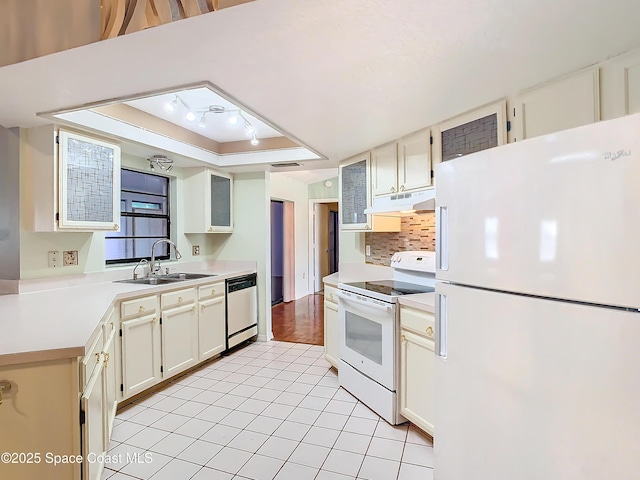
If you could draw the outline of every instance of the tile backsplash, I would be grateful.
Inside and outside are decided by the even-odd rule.
[[[426,213],[426,214],[404,217],[401,218],[401,232],[389,232],[381,233],[369,232],[365,234],[365,244],[370,246],[371,250],[370,255],[366,255],[365,261],[369,264],[389,266],[392,254],[399,251],[414,250],[424,250],[435,251],[435,213]]]

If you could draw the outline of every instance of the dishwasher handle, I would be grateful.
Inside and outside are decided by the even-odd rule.
[[[241,290],[257,286],[257,274],[254,273],[246,276],[238,277],[226,280],[227,293],[230,293]]]

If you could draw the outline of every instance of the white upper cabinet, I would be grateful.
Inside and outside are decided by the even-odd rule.
[[[520,140],[568,129],[600,121],[599,68],[593,68],[529,91],[517,96],[515,100],[515,123],[517,127],[515,139]]]
[[[427,129],[402,138],[398,142],[398,191],[407,191],[418,190],[432,186],[431,138],[431,131]]]
[[[397,162],[398,154],[397,143],[394,142],[377,148],[372,151],[371,172],[372,194],[375,196],[386,195],[398,192],[398,175]]]
[[[372,155],[371,171],[372,193],[374,197],[388,195],[401,192],[419,190],[431,186],[431,134],[429,129],[402,138],[396,142],[384,145],[373,150]]]
[[[610,119],[629,114],[640,113],[640,51],[635,51],[612,59],[601,68],[601,120]]]
[[[28,129],[26,135],[26,170],[33,200],[32,225],[34,231],[53,231],[60,230],[81,231],[120,230],[120,147],[108,141],[63,130],[57,131],[53,125]]]
[[[233,177],[229,174],[207,169],[185,169],[184,191],[185,233],[229,233],[233,231]]]

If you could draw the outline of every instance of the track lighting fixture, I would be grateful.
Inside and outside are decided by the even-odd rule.
[[[176,94],[175,97],[172,101],[165,104],[165,109],[170,112],[174,112],[176,109],[178,105],[178,97]]]
[[[252,145],[258,145],[259,141],[256,136],[256,132],[255,128],[245,117],[240,109],[234,108],[227,108],[220,105],[211,105],[206,108],[198,109],[191,109],[183,99],[177,93],[172,101],[165,104],[166,111],[175,112],[178,108],[179,103],[186,109],[185,119],[191,123],[197,118],[196,115],[200,115],[199,127],[206,128],[206,120],[208,114],[228,114],[228,122],[232,125],[237,125],[241,119],[246,134],[250,139]]]

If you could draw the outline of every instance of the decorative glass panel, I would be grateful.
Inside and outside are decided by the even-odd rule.
[[[231,197],[231,179],[224,177],[213,175],[211,175],[211,226],[220,226],[231,227],[231,207],[230,203]]]
[[[442,142],[442,160],[445,161],[494,147],[498,145],[498,125],[497,114],[492,114],[481,118],[452,128],[442,132],[441,136]]]
[[[69,137],[66,155],[66,169],[64,173],[66,177],[66,217],[68,221],[89,222],[114,222],[113,201],[114,149]]]
[[[361,161],[342,167],[342,201],[341,205],[342,211],[342,224],[363,224],[367,222],[366,214],[363,213],[367,206],[367,191],[366,172],[367,160]]]

